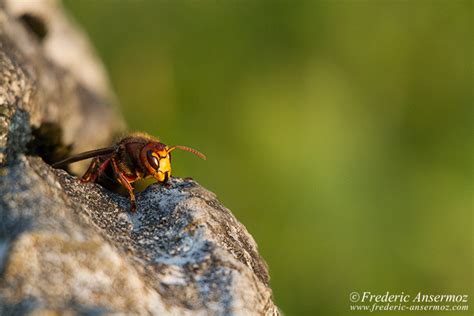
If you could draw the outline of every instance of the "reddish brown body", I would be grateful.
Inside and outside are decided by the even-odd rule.
[[[191,148],[183,146],[175,146],[169,147],[148,135],[140,134],[134,134],[120,140],[114,146],[95,150],[76,155],[54,164],[53,166],[57,167],[89,158],[93,159],[88,169],[82,178],[82,182],[96,182],[107,188],[112,188],[120,185],[126,188],[130,194],[131,210],[135,212],[136,208],[134,191],[132,183],[142,178],[153,177],[160,183],[165,183],[171,175],[171,152],[175,149],[179,149],[191,152],[203,159],[206,159],[204,155],[197,151]]]

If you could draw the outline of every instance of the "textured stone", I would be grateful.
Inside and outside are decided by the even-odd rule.
[[[200,315],[243,315],[276,314],[277,310],[272,301],[266,265],[259,255],[255,241],[229,211],[217,200],[215,195],[201,187],[194,180],[173,178],[168,186],[152,185],[137,196],[138,212],[128,213],[129,203],[128,198],[108,191],[96,184],[84,184],[61,170],[52,169],[39,158],[21,156],[15,164],[8,167],[0,184],[0,238],[0,262],[3,273],[0,283],[0,294],[4,312],[11,309],[23,312],[35,310],[62,312],[79,309],[89,315],[98,312],[110,313]]]
[[[70,144],[78,151],[104,145],[123,127],[122,121],[114,109],[107,81],[84,36],[63,12],[55,0],[35,1],[0,1],[0,311],[0,315],[48,314],[121,315],[278,315],[278,310],[272,300],[267,266],[258,253],[256,243],[246,229],[216,197],[193,180],[173,178],[166,187],[155,183],[137,195],[137,213],[130,213],[128,197],[111,192],[96,184],[84,184],[63,170],[53,169],[45,161],[51,158],[45,153]],[[62,61],[59,49],[74,49],[77,41],[76,54],[81,54],[87,67],[83,70],[77,67],[67,53]]]
[[[73,151],[78,152],[108,144],[113,136],[121,131],[124,123],[112,105],[114,98],[99,62],[82,34],[64,14],[56,1],[19,1],[5,0],[0,3],[0,145],[5,144],[11,139],[21,143],[17,145],[25,146],[29,140],[24,135],[14,134],[19,131],[8,127],[14,116],[21,111],[27,114],[23,125],[38,129],[44,123],[56,124],[62,130],[64,143],[75,145]],[[33,27],[23,21],[25,16],[33,16],[45,29],[47,33],[44,38],[38,38]],[[0,151],[0,164],[7,162],[6,146],[1,146]],[[7,146],[13,159],[17,149]],[[74,52],[74,64],[70,52]]]

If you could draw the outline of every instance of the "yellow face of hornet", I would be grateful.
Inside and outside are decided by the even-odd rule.
[[[154,153],[155,156],[158,156],[159,163],[159,167],[157,171],[154,176],[159,182],[165,182],[171,175],[171,158],[167,147],[166,150]]]
[[[141,160],[145,167],[148,172],[148,176],[153,176],[158,182],[162,183],[167,181],[171,176],[171,157],[170,153],[175,149],[179,149],[190,152],[194,154],[203,159],[207,158],[201,153],[191,148],[184,146],[175,146],[169,147],[162,143],[158,142],[152,142],[144,147],[141,152]]]
[[[151,175],[159,182],[165,182],[171,175],[171,158],[167,146],[165,149],[161,150],[149,151],[147,155],[147,159],[152,169]]]

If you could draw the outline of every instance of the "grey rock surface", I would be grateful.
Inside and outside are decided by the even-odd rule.
[[[25,1],[23,5],[0,0],[0,309],[0,315],[50,314],[121,315],[278,315],[278,310],[272,300],[267,266],[258,253],[256,243],[246,229],[216,197],[193,180],[173,178],[168,186],[152,185],[137,195],[138,212],[130,214],[128,197],[111,192],[96,184],[84,184],[64,171],[52,168],[41,158],[29,152],[29,146],[39,140],[33,131],[46,124],[52,124],[64,132],[62,139],[78,150],[101,146],[124,126],[113,106],[113,95],[108,91],[106,79],[86,40],[54,0],[46,1]],[[71,60],[62,60],[57,52],[61,38],[69,38],[66,48],[78,43],[77,51],[86,59],[87,71],[79,70]],[[43,18],[49,31],[45,38],[31,33],[21,19],[30,14]],[[89,76],[98,82],[93,88],[86,83]],[[57,145],[57,139],[47,138],[44,142]],[[94,137],[87,130],[92,128]]]
[[[278,312],[272,301],[266,265],[257,252],[256,244],[243,225],[209,192],[192,180],[173,178],[169,186],[152,185],[138,195],[138,212],[130,214],[128,198],[108,191],[96,184],[84,184],[61,170],[52,169],[39,158],[21,156],[16,163],[4,169],[0,189],[1,226],[0,231],[0,264],[2,268],[2,277],[0,282],[1,314],[16,311],[21,314],[33,311],[52,311],[62,313],[69,311],[80,311],[87,314],[100,314],[209,315],[272,315]]]
[[[81,32],[65,15],[56,1],[48,0],[28,1],[0,0],[0,163],[5,163],[9,153],[14,160],[15,149],[24,147],[29,140],[27,131],[20,131],[16,128],[38,128],[45,123],[54,124],[61,129],[64,143],[73,144],[76,153],[93,147],[99,147],[108,144],[113,136],[121,131],[124,123],[112,105],[114,98],[99,62]],[[18,146],[6,146],[10,142],[18,142]]]

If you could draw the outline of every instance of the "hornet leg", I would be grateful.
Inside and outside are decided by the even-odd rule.
[[[129,192],[130,196],[131,208],[131,212],[135,212],[136,210],[136,204],[135,199],[134,190],[131,184],[124,174],[120,169],[115,159],[111,157],[112,166],[117,177],[117,179]]]
[[[98,158],[94,158],[91,163],[88,169],[81,179],[81,182],[85,183],[90,182],[95,182],[99,175],[105,171],[110,162],[110,159],[106,159],[104,162],[100,163],[100,159]]]

